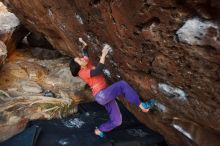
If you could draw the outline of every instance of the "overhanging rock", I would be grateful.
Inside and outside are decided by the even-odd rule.
[[[159,103],[161,109],[155,112],[144,115],[134,107],[124,102],[130,111],[141,121],[149,127],[160,132],[170,144],[177,145],[219,145],[220,120],[220,101],[219,97],[220,93],[219,74],[220,67],[219,50],[219,34],[214,32],[219,32],[219,17],[220,4],[218,0],[212,0],[208,3],[202,0],[173,1],[171,0],[166,1],[156,0],[147,1],[125,0],[118,1],[80,0],[69,1],[69,0],[58,1],[50,0],[46,1],[34,0],[31,4],[29,0],[18,0],[14,1],[2,0],[18,17],[27,28],[34,32],[38,31],[43,34],[54,47],[71,56],[75,56],[79,54],[78,37],[82,37],[87,41],[90,46],[89,52],[92,61],[97,62],[101,47],[103,43],[109,44],[113,49],[112,53],[108,57],[106,65],[108,70],[107,74],[109,79],[113,81],[124,79],[130,83],[140,94],[144,100],[154,97]],[[186,43],[180,42],[176,33],[187,21],[197,17],[204,22],[211,22],[215,21],[215,29],[210,29],[207,34],[201,34],[209,43],[204,41],[203,45],[197,45],[202,42],[197,38],[199,43]],[[166,94],[158,89],[160,83],[164,83],[173,89],[178,89],[187,94],[187,100],[180,100],[180,98],[167,98]],[[216,140],[211,140],[204,137],[212,137]],[[190,137],[183,133],[188,133],[192,136]]]

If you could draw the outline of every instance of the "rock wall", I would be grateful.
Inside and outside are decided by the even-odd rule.
[[[35,0],[31,2],[28,0],[2,0],[16,15],[27,28],[32,31],[42,33],[52,45],[60,51],[71,56],[75,56],[79,54],[79,44],[77,43],[78,37],[82,37],[87,41],[90,46],[91,59],[95,62],[99,60],[98,55],[101,51],[101,47],[103,43],[107,43],[112,46],[112,51],[107,60],[107,70],[105,72],[109,79],[113,81],[122,79],[126,80],[137,90],[144,100],[154,97],[158,101],[154,111],[147,114],[143,114],[135,107],[125,102],[124,103],[133,114],[142,122],[153,129],[161,133],[171,145],[220,145],[220,53],[219,22],[220,2],[216,0],[110,0],[103,1],[99,0],[65,0],[61,1],[57,0]]]
[[[19,20],[13,13],[9,12],[5,6],[4,6],[2,2],[0,4],[0,32],[1,50],[2,50],[3,46],[5,46],[5,50],[6,51],[0,51],[1,52],[1,56],[3,52],[5,53],[5,54],[3,58],[7,58],[5,57],[15,49],[17,45],[23,38],[28,32],[28,30],[21,25]],[[4,62],[1,58],[2,61],[0,63],[1,64],[5,63]]]
[[[7,56],[7,49],[5,45],[1,40],[0,43],[0,69],[4,63]]]
[[[19,45],[19,49],[14,50],[12,54],[7,57],[7,61],[2,66],[0,73],[0,143],[23,131],[27,125],[29,121],[40,119],[44,119],[46,120],[58,118],[63,118],[74,114],[79,110],[77,105],[81,102],[87,102],[92,100],[90,96],[91,91],[85,92],[85,83],[78,78],[73,78],[69,69],[68,64],[70,60],[69,57],[65,57],[53,59],[45,60],[47,59],[41,60],[36,58],[32,53],[33,48],[29,48],[26,44],[21,44],[23,45]],[[0,40],[0,49],[4,49],[0,54],[0,61],[6,57],[6,46],[2,45]],[[37,52],[38,55],[46,54],[47,48],[41,53]]]

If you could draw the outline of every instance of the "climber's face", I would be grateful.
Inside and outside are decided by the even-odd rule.
[[[81,67],[85,67],[88,63],[88,57],[78,57],[74,58],[74,61],[80,65]]]

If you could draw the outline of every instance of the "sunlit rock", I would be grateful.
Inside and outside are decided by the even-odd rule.
[[[8,52],[10,52],[14,49],[15,49],[18,42],[23,39],[23,37],[29,32],[20,24],[20,20],[12,13],[8,11],[4,5],[0,1],[0,41],[3,41],[5,44],[7,48]]]
[[[20,23],[19,19],[12,13],[8,12],[6,13],[0,13],[0,32],[1,34],[10,32],[15,30],[15,29]]]

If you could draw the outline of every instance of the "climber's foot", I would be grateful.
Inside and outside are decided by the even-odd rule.
[[[100,137],[102,138],[106,137],[105,136],[104,132],[100,131],[97,127],[95,130],[95,134]]]
[[[155,100],[153,99],[151,99],[145,102],[140,102],[142,103],[138,106],[141,108],[142,112],[146,112],[144,113],[149,112],[150,108],[152,108],[155,104]]]

